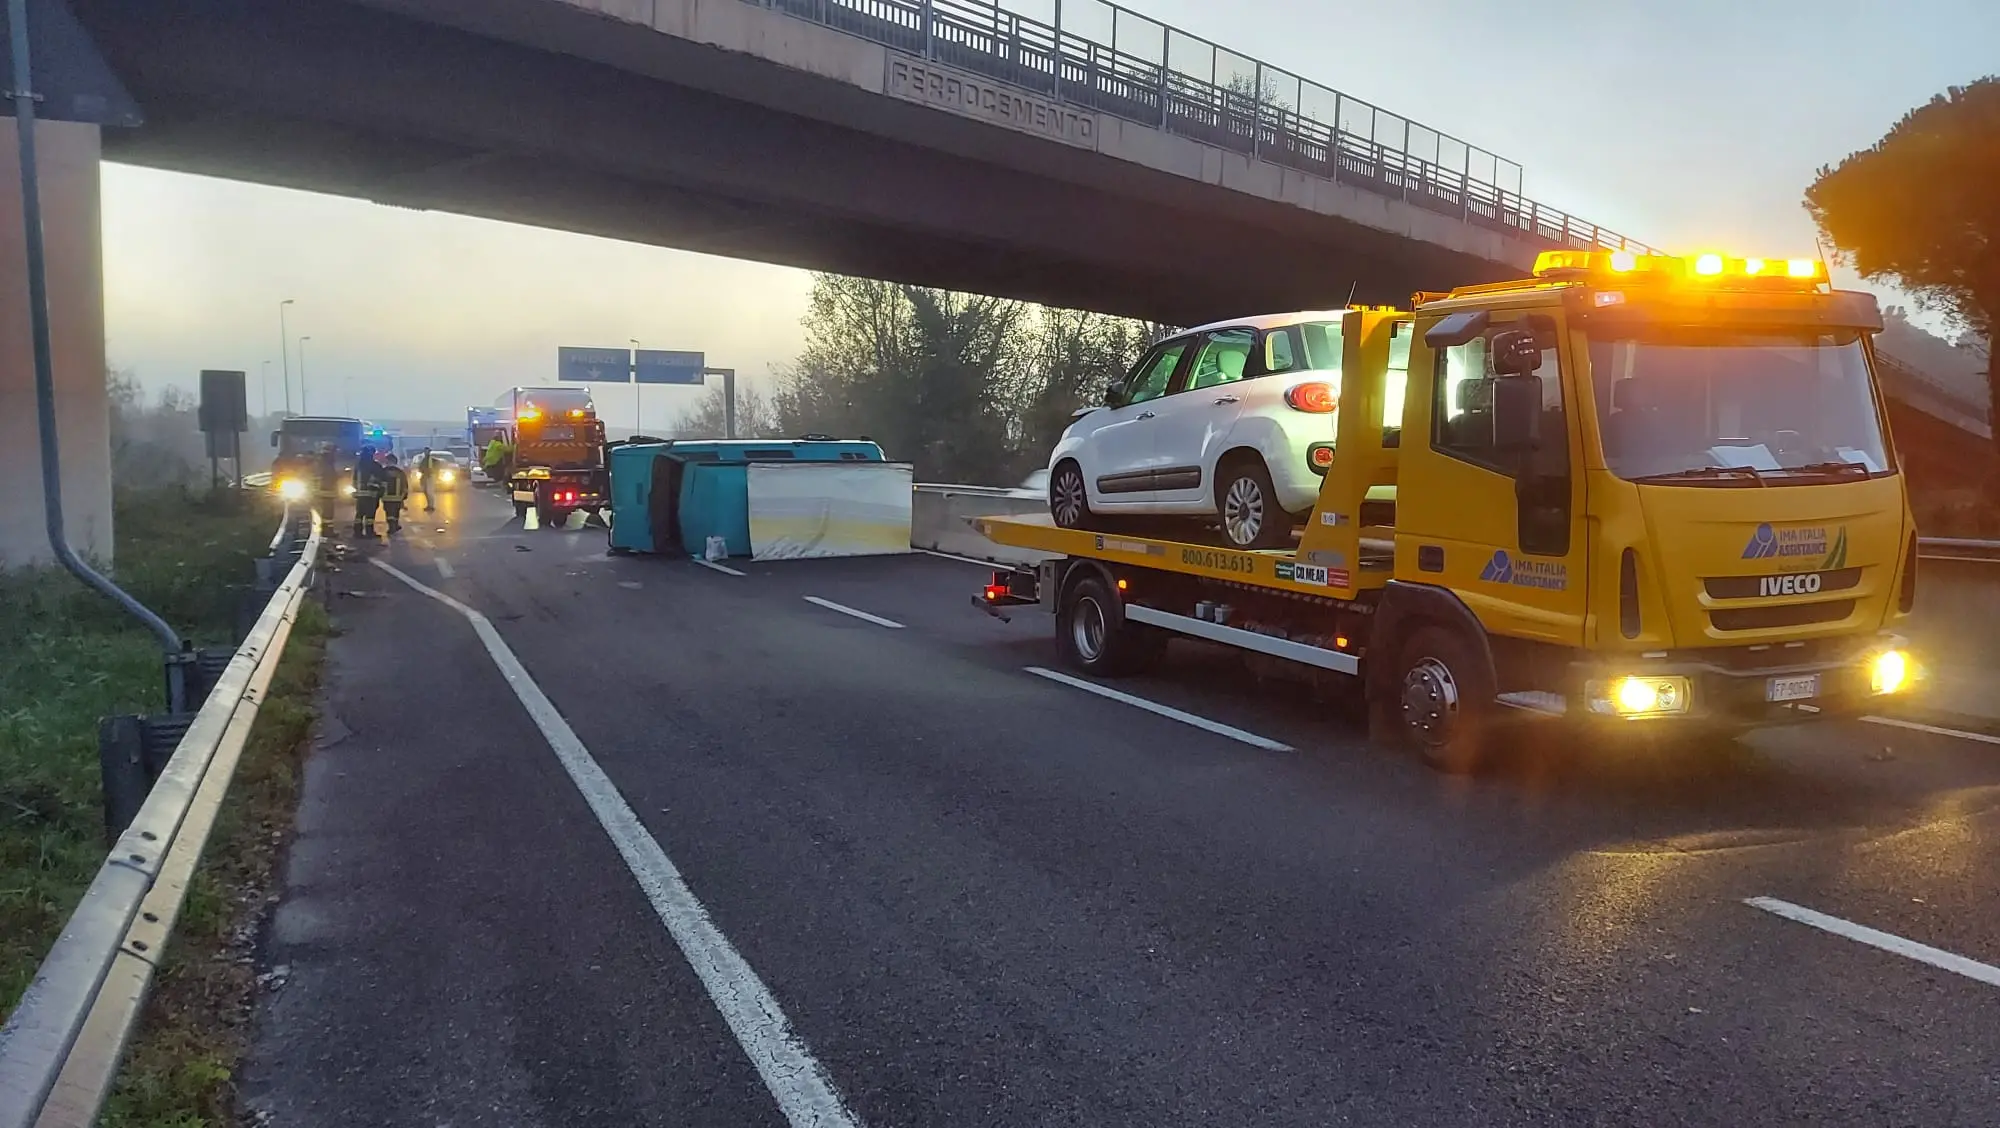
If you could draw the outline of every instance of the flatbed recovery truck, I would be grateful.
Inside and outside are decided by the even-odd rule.
[[[974,601],[991,611],[1031,603],[1054,613],[1064,661],[1085,673],[1111,676],[1145,668],[1174,636],[1202,638],[1359,690],[1375,740],[1410,747],[1440,771],[1474,771],[1514,720],[1555,720],[1629,740],[1680,733],[1720,734],[1862,712],[1910,686],[1918,671],[1895,631],[1915,603],[1916,533],[1873,369],[1872,336],[1882,325],[1873,296],[1831,289],[1823,262],[1558,250],[1541,255],[1532,278],[1415,296],[1411,310],[1351,309],[1342,316],[1343,375],[1334,457],[1296,548],[1248,551],[1107,531],[1059,528],[1047,516],[985,517],[973,522],[992,542],[1049,555],[1040,566],[996,572]],[[1361,502],[1394,486],[1394,507]]]

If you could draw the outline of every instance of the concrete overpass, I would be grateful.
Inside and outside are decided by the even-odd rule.
[[[241,0],[73,0],[76,11],[148,116],[144,129],[105,134],[108,158],[768,261],[1186,323],[1251,309],[1327,306],[1348,297],[1400,302],[1410,291],[1509,275],[1552,244],[1624,244],[1621,237],[1522,198],[1517,167],[1449,137],[1261,64],[1222,72],[1219,48],[1124,12],[1105,42],[1015,16],[985,0],[296,0],[280,4]]]

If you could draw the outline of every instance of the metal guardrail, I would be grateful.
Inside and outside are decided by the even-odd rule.
[[[1519,165],[1451,136],[1103,0],[1054,0],[1051,22],[1017,13],[995,0],[743,0],[1051,98],[1393,197],[1488,228],[1562,247],[1652,250],[1649,246],[1523,197]]]
[[[322,541],[317,516],[296,560],[219,679],[129,827],[119,837],[0,1034],[0,1128],[78,1128],[93,1124],[106,1098],[271,679],[313,575]],[[294,510],[288,505],[272,550],[288,551],[296,534]]]
[[[2000,563],[2000,541],[1950,538],[1918,538],[1919,559],[1934,560],[1951,560]]]

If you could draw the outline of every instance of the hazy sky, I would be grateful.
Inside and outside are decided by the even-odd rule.
[[[1528,196],[1673,251],[1716,249],[1776,255],[1810,253],[1814,230],[1798,201],[1817,168],[1874,142],[1904,112],[1946,88],[2000,69],[2000,4],[1990,0],[1683,0],[1442,1],[1418,8],[1293,0],[1135,0],[1135,9],[1519,162]],[[692,348],[754,380],[797,353],[808,278],[803,272],[479,220],[120,166],[106,166],[104,192],[109,357],[153,386],[192,383],[203,366],[248,370],[254,410],[263,362],[270,361],[271,404],[281,406],[278,300],[297,299],[287,318],[294,338],[304,334],[311,408],[376,416],[455,418],[512,384],[549,381],[558,344]],[[648,388],[645,419],[657,430],[700,392]],[[614,426],[632,422],[629,388],[601,389],[600,405]],[[1065,22],[1084,27],[1088,0],[1065,0]],[[1009,7],[1046,18],[1052,0],[1010,0]]]

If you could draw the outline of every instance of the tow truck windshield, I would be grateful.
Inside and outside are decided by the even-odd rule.
[[[1625,480],[1705,486],[1758,486],[1805,484],[1894,473],[1860,335],[1852,329],[1751,333],[1709,330],[1658,330],[1645,335],[1593,338],[1590,347],[1592,381],[1607,467]]]

